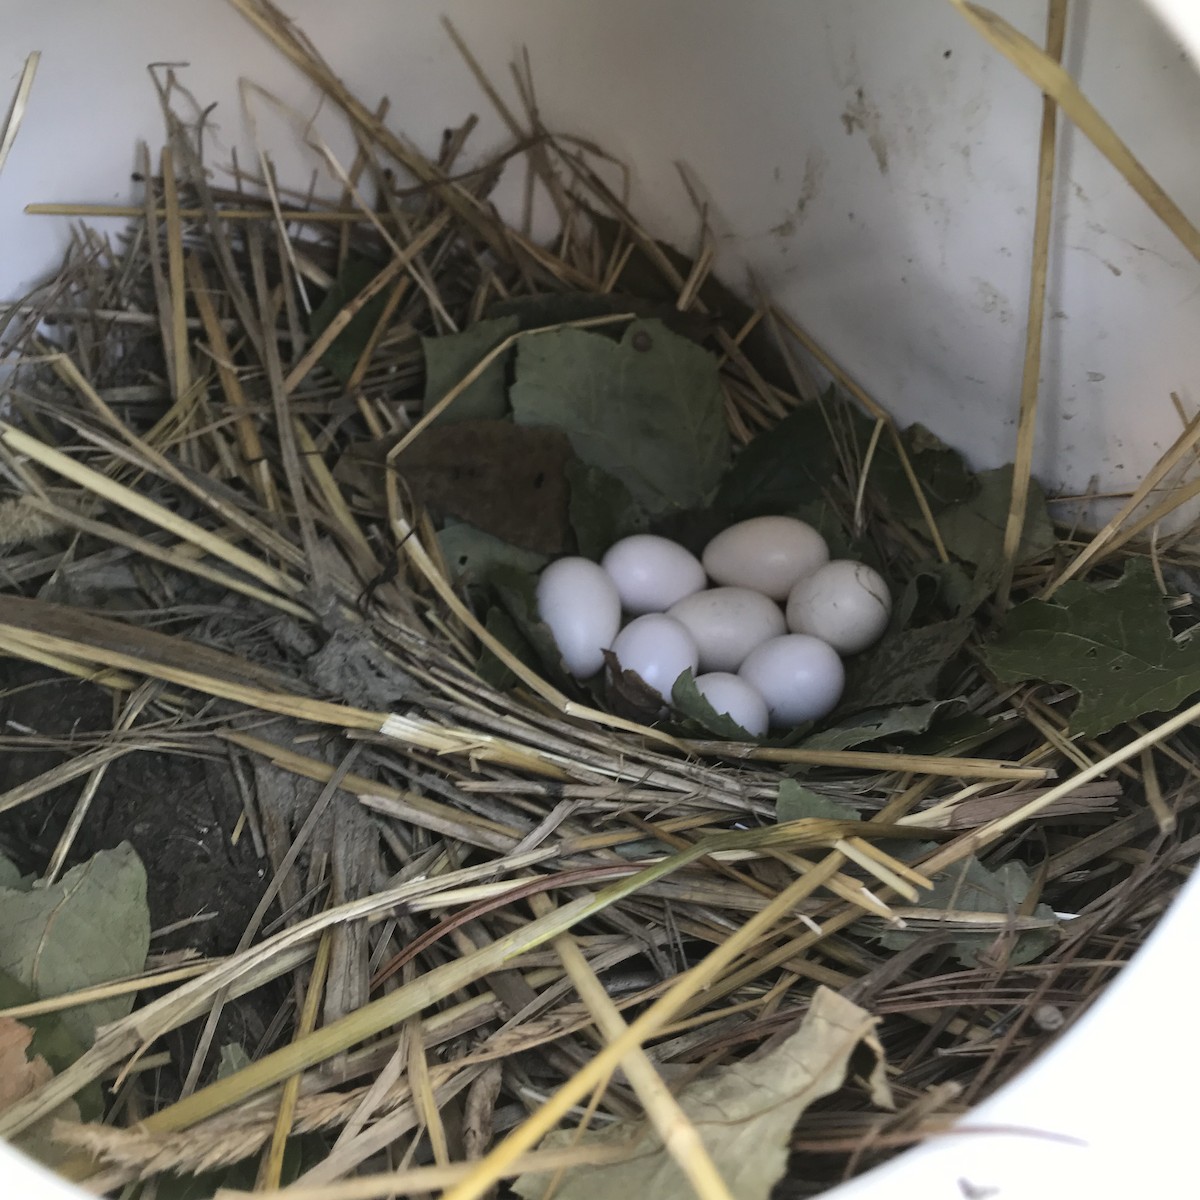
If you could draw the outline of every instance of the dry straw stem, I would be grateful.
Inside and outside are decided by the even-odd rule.
[[[1057,107],[1050,93],[1044,93],[1039,145],[1035,218],[1026,335],[1011,496],[1003,541],[1004,568],[997,589],[997,602],[1002,608],[1007,607],[1016,560],[1024,530],[1031,478],[1038,405],[1038,397],[1055,170]],[[1046,56],[1057,65],[1061,60],[1065,39],[1068,7],[1067,0],[1050,0],[1047,19]]]
[[[1067,71],[1055,60],[996,13],[966,0],[949,0],[980,34],[1055,102],[1105,156],[1193,256],[1200,261],[1200,231],[1159,185],[1084,95]]]
[[[782,826],[715,835],[701,840],[684,853],[674,855],[594,894],[582,896],[468,954],[426,971],[401,987],[144,1119],[141,1127],[150,1133],[182,1129],[253,1096],[301,1071],[363,1042],[503,968],[530,951],[656,881],[718,850],[758,846],[830,846],[846,833],[859,833],[860,822],[804,820]],[[731,946],[735,957],[756,935],[765,914],[776,917],[825,884],[845,860],[833,853],[820,866],[786,889],[698,967],[679,977],[683,991],[668,990],[678,1004],[713,980]],[[874,825],[873,833],[905,838],[923,833],[898,826]],[[664,1020],[677,1010],[654,1009]]]
[[[25,61],[21,75],[0,134],[0,171],[2,171],[27,111],[28,103],[34,80],[40,61],[40,52],[30,52]]]
[[[292,1131],[301,1079],[299,1072],[286,1080],[281,1093],[278,1114],[269,1149],[259,1174],[258,1190],[267,1191],[278,1188],[281,1180],[287,1141]],[[316,1026],[328,971],[332,941],[331,931],[327,930],[321,937],[313,964],[305,1000],[296,1030],[296,1040],[307,1037]]]
[[[1132,528],[1121,528],[1168,475],[1193,454],[1200,439],[1200,413],[1189,420],[1176,440],[1159,459],[1120,509],[1046,588],[1044,595],[1048,599],[1065,583],[1087,567],[1097,565],[1105,553],[1111,553],[1147,527],[1146,520],[1139,520]],[[1190,498],[1189,486],[1175,489],[1151,511],[1148,518],[1151,524]]]
[[[456,1186],[477,1168],[452,1163],[455,1108],[486,1064],[504,1062],[501,1110],[537,1105],[521,1064],[538,1055],[552,1090],[602,1045],[598,1073],[577,1100],[598,1120],[635,1119],[642,1104],[687,1160],[663,1080],[738,1056],[795,1022],[814,983],[863,988],[888,1019],[898,1087],[926,1088],[932,1047],[939,1079],[971,1077],[981,1058],[1004,1073],[1033,1052],[1026,1039],[997,1048],[987,1029],[1041,984],[1075,1004],[1099,987],[1110,938],[1131,939],[1119,916],[1075,924],[1092,966],[1081,980],[1060,947],[1028,974],[1004,967],[1003,953],[1030,913],[944,914],[915,903],[932,876],[880,851],[875,840],[901,836],[950,842],[931,861],[954,865],[984,836],[1036,856],[1021,824],[1002,829],[998,818],[1051,822],[1056,852],[1033,895],[1071,912],[1073,894],[1110,897],[1131,878],[1160,880],[1155,852],[1142,848],[1193,766],[1183,742],[1138,754],[1148,794],[1119,797],[1119,830],[1104,838],[1063,820],[1114,807],[1077,778],[1056,789],[1044,783],[1064,761],[1087,770],[1108,751],[1068,740],[1063,691],[1022,697],[992,688],[970,661],[956,687],[991,730],[949,755],[828,752],[673,740],[574,703],[528,671],[521,692],[497,692],[474,675],[479,619],[450,581],[429,519],[389,492],[387,512],[357,512],[327,468],[361,435],[398,438],[421,418],[418,334],[479,321],[494,301],[565,292],[639,291],[631,268],[653,272],[655,294],[697,316],[718,353],[731,433],[744,441],[814,393],[799,364],[814,356],[877,422],[866,449],[838,437],[843,478],[830,498],[846,521],[877,506],[869,475],[888,417],[833,361],[767,306],[732,320],[704,306],[712,240],[702,230],[694,263],[684,267],[635,223],[611,161],[586,143],[551,137],[540,125],[526,71],[510,121],[516,146],[454,177],[469,122],[431,162],[382,129],[385,106],[364,118],[298,31],[267,3],[239,2],[349,117],[360,154],[348,172],[329,162],[345,193],[288,244],[279,220],[298,193],[246,175],[224,190],[207,180],[188,129],[172,118],[176,197],[150,196],[115,287],[102,252],[74,265],[80,280],[29,316],[56,315],[79,369],[51,362],[70,392],[30,361],[30,436],[64,452],[42,423],[65,421],[91,467],[281,573],[270,583],[170,531],[96,553],[97,564],[169,546],[171,569],[197,563],[286,603],[326,611],[321,589],[332,585],[342,620],[417,685],[394,714],[347,688],[350,706],[314,698],[293,657],[274,656],[261,631],[233,661],[205,656],[188,635],[157,640],[132,622],[99,624],[88,611],[0,601],[0,648],[129,687],[150,675],[225,701],[202,727],[205,754],[226,746],[359,800],[384,839],[384,858],[409,881],[312,917],[294,906],[260,945],[211,965],[101,1033],[93,1049],[0,1123],[10,1134],[95,1077],[137,1071],[155,1040],[212,1012],[217,1000],[296,972],[296,995],[323,935],[347,921],[365,928],[375,999],[348,1022],[311,1030],[291,1011],[276,1030],[283,1051],[157,1115],[145,1130],[96,1127],[73,1142],[105,1165],[95,1187],[266,1155],[273,1136],[346,1128],[334,1152],[299,1184],[320,1196]],[[377,297],[387,305],[346,386],[315,361],[296,295],[302,281],[327,291],[351,251],[378,258],[381,245],[408,264]],[[917,921],[996,934],[989,967],[926,979],[928,959],[896,959],[867,944],[863,915],[895,922],[894,896]],[[501,168],[537,147],[534,184],[564,206],[562,235],[546,249],[501,222],[488,197]],[[832,797],[883,809],[872,822],[772,824],[781,766],[818,766],[807,781]],[[181,394],[109,384],[108,333],[162,374],[191,355],[191,387]],[[357,774],[271,741],[273,710],[305,721],[295,745],[339,729],[359,744]],[[99,522],[98,498],[79,486],[43,488],[52,472],[0,440],[18,488]],[[379,1180],[334,1182],[393,1145],[435,1157],[437,1166]],[[824,1141],[851,1144],[867,1119],[851,1096],[818,1116]],[[747,359],[763,316],[793,383],[789,393]],[[876,540],[902,565],[929,556],[920,539],[881,513]],[[182,344],[171,229],[199,216],[203,225],[188,229],[182,279],[196,306]],[[397,145],[423,184],[399,190],[383,174]],[[351,604],[397,548],[401,567],[353,614]],[[599,1151],[580,1145],[540,1170],[577,1167]],[[1137,895],[1138,914],[1161,904],[1167,879]],[[151,287],[150,223],[157,225],[160,288]],[[143,747],[196,750],[166,730]],[[1021,574],[1032,588],[1053,576],[1049,561]],[[250,670],[260,648],[282,665],[277,673]],[[616,218],[615,240],[589,219],[594,211]],[[42,578],[19,550],[20,586]],[[670,996],[649,1027],[631,1017]],[[1175,545],[1157,554],[1164,566],[1189,561]],[[299,517],[320,532],[319,564]],[[718,948],[683,977],[677,963]],[[199,698],[175,695],[167,703],[186,714]],[[705,836],[736,823],[753,827],[735,837]],[[361,293],[342,309],[342,320],[362,311]],[[297,617],[317,641],[331,629]],[[143,322],[106,323],[126,307]],[[513,1144],[487,1170],[504,1174]],[[59,555],[75,531],[52,532]],[[361,203],[377,186],[380,212]],[[298,1091],[291,1115],[281,1084]]]
[[[284,209],[277,213],[265,201],[262,206],[249,208],[225,207],[220,208],[221,219],[240,222],[281,219],[287,222],[351,225],[361,222],[362,213],[354,210]],[[107,219],[134,219],[148,215],[144,206],[65,203],[29,203],[23,210],[25,214],[59,217]],[[180,208],[176,211],[181,221],[203,221],[209,214],[204,208]],[[166,217],[166,209],[157,208],[152,210],[155,217],[162,219]]]

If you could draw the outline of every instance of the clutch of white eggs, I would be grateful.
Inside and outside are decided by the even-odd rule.
[[[602,669],[609,649],[624,670],[632,671],[666,700],[683,672],[693,672],[696,688],[712,707],[755,737],[829,715],[841,697],[845,679],[842,658],[865,650],[882,635],[890,617],[891,597],[885,580],[868,565],[850,560],[832,560],[821,533],[802,521],[787,516],[763,516],[737,523],[712,538],[699,559],[679,544],[658,535],[638,534],[617,541],[598,564],[581,556],[558,559],[542,572],[537,589],[538,614],[551,631],[565,666],[575,677],[588,678]]]

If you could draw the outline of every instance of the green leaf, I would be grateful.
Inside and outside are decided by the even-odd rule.
[[[872,649],[851,659],[847,664],[846,687],[837,712],[842,716],[867,710],[890,709],[900,705],[918,704],[938,699],[938,682],[947,665],[961,650],[974,626],[969,619],[958,618],[919,627],[891,631]]]
[[[1105,586],[1070,580],[1050,601],[1029,600],[1011,610],[1000,638],[985,649],[985,664],[1004,684],[1036,679],[1069,686],[1081,694],[1071,721],[1071,731],[1091,738],[1147,713],[1173,710],[1200,690],[1200,637],[1180,641],[1172,637],[1161,594],[1150,565],[1141,559],[1130,559],[1119,582]]]
[[[85,863],[67,872],[57,884],[23,893],[12,888],[0,891],[0,968],[33,991],[42,1000],[138,973],[143,969],[149,945],[150,924],[146,898],[146,875],[140,859],[126,842],[113,850],[101,851]],[[90,1044],[97,1026],[125,1016],[132,1010],[134,995],[130,994],[62,1011],[62,1021],[70,1033],[83,1044]]]
[[[240,1044],[231,1042],[221,1045],[216,1073],[216,1079],[223,1079],[250,1065],[251,1061],[250,1057],[246,1051]]]
[[[780,781],[776,810],[776,818],[779,823],[808,818],[815,818],[841,820],[859,820],[859,811],[830,797],[818,793],[790,778],[785,778]]]
[[[427,412],[476,367],[484,357],[518,330],[518,322],[515,315],[477,322],[458,333],[421,339],[425,360],[426,377],[423,410]],[[434,422],[450,422],[471,419],[495,419],[504,416],[507,410],[506,385],[507,362],[511,355],[511,350],[497,357]]]
[[[721,484],[713,506],[726,515],[730,523],[761,515],[791,513],[799,507],[819,502],[838,470],[839,460],[828,422],[819,405],[814,403],[800,406],[772,428],[754,438],[737,456]]]
[[[5,856],[0,855],[0,888],[13,889],[25,891],[32,886],[34,876],[23,876],[17,866]]]
[[[717,713],[709,702],[696,688],[693,672],[689,670],[683,672],[675,682],[672,689],[672,704],[679,713],[697,724],[706,732],[718,738],[743,742],[751,742],[757,740],[725,713]]]
[[[976,565],[987,566],[1002,559],[1004,532],[1012,492],[1012,465],[981,473],[978,477],[978,492],[973,498],[937,513],[937,524],[947,549],[955,557]],[[1046,507],[1045,494],[1035,479],[1030,486],[1025,524],[1017,558],[1019,563],[1040,559],[1057,545],[1057,538]]]
[[[321,359],[324,366],[343,384],[347,383],[386,306],[386,288],[366,303],[328,347]],[[348,256],[341,274],[310,316],[310,331],[314,337],[319,336],[349,301],[353,300],[381,271],[381,264],[359,256]]]
[[[566,471],[570,495],[569,519],[576,538],[579,554],[598,561],[612,544],[624,536],[645,531],[649,526],[646,514],[634,500],[625,484],[599,468],[574,460],[567,464]]]
[[[933,910],[996,914],[1006,917],[1015,917],[1029,890],[1031,877],[1019,861],[1010,860],[995,871],[990,871],[973,856],[947,870],[935,883],[932,890],[921,895],[920,908]],[[1017,936],[1008,961],[1013,965],[1027,963],[1046,951],[1059,939],[1054,929],[1021,931]],[[994,943],[1001,930],[994,927],[980,932],[958,932],[954,938],[953,951],[959,962],[966,967],[977,966],[979,954]],[[905,949],[923,935],[921,930],[899,931],[887,929],[879,937],[886,948],[896,951]],[[1054,920],[1053,909],[1040,903],[1033,914],[1037,919]]]
[[[525,572],[536,573],[549,561],[544,554],[512,545],[465,522],[448,525],[437,533],[439,545],[448,566],[460,583],[476,585],[485,583],[493,570],[502,565],[511,566]]]
[[[34,1031],[26,1056],[31,1060],[40,1054],[55,1074],[59,1074],[83,1055],[86,1046],[66,1028],[60,1013],[51,1012],[21,1018],[22,1022]],[[0,1008],[7,1009],[32,1003],[38,998],[32,990],[4,971],[0,971]],[[94,1081],[81,1089],[74,1097],[83,1120],[91,1121],[99,1118],[105,1109],[100,1082]]]
[[[945,709],[962,705],[960,700],[935,701],[862,711],[804,739],[801,744],[805,750],[842,750],[878,740],[925,732],[938,714]]]
[[[876,1064],[869,1074],[873,1102],[891,1108],[881,1048],[874,1032],[875,1017],[825,987],[819,987],[799,1028],[785,1040],[753,1061],[721,1067],[683,1086],[678,1103],[700,1136],[730,1195],[742,1200],[766,1200],[787,1169],[793,1128],[803,1112],[816,1101],[838,1090],[846,1079],[852,1056],[861,1045],[867,1047]],[[632,1157],[627,1161],[568,1169],[554,1194],[557,1200],[628,1200],[632,1197],[651,1197],[655,1200],[693,1200],[696,1192],[648,1122],[617,1122],[599,1132],[556,1131],[541,1146],[632,1144]],[[525,1174],[513,1182],[514,1191],[525,1200],[543,1197],[551,1178],[545,1174]]]
[[[577,457],[621,480],[647,512],[657,514],[707,503],[729,460],[730,446],[715,358],[688,340],[672,333],[658,320],[633,321],[619,343],[594,333],[569,329],[523,339],[517,357],[516,381],[510,395],[517,424],[561,428],[569,437]]]
[[[532,651],[535,661],[531,664],[555,685],[570,692],[575,690],[572,678],[565,669],[550,629],[538,616],[536,597],[536,578],[512,565],[502,564],[494,568],[489,575],[489,583],[499,602],[517,632]],[[526,662],[528,652],[514,651]]]

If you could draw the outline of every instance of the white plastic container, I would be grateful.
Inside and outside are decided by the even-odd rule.
[[[902,422],[922,421],[984,468],[1012,459],[1030,253],[1040,95],[942,0],[746,0],[492,0],[488,3],[363,0],[349,6],[297,0],[285,8],[368,104],[390,95],[392,124],[430,149],[447,126],[479,113],[473,144],[480,153],[504,140],[501,126],[438,22],[444,10],[502,88],[512,56],[528,47],[543,116],[552,129],[588,135],[634,166],[633,208],[654,232],[688,248],[696,223],[674,165],[682,161],[703,190],[722,249],[720,272],[736,286],[750,278],[786,308]],[[131,202],[136,139],[158,147],[163,134],[147,62],[191,63],[180,75],[202,104],[216,100],[209,161],[222,162],[236,143],[245,164],[255,153],[237,90],[239,77],[257,82],[297,110],[292,123],[258,102],[258,133],[284,180],[306,180],[316,161],[301,150],[300,123],[314,111],[314,91],[227,5],[7,0],[0,49],[0,90],[13,88],[27,52],[43,52],[28,115],[0,180],[0,297],[13,298],[53,264],[67,237],[67,222],[21,214],[27,201]],[[1192,1016],[1200,888],[1188,887],[1141,954],[1066,1038],[968,1120],[973,1127],[1019,1126],[1069,1136],[1086,1144],[1000,1132],[942,1139],[844,1187],[840,1198],[955,1200],[992,1187],[1003,1197],[1129,1197],[1154,1180],[1178,1179],[1179,1195],[1195,1191],[1190,1106],[1172,1087],[1200,1067]],[[1180,429],[1169,393],[1198,408],[1196,332],[1200,327],[1200,268],[1084,137],[1062,126],[1036,470],[1051,491],[1116,490],[1135,482]],[[1200,73],[1176,38],[1200,39],[1197,0],[1073,0],[1065,65],[1170,196],[1200,223],[1200,157],[1193,151]],[[39,1200],[74,1200],[78,1193],[0,1146],[0,1191]],[[1033,39],[1043,38],[1045,0],[992,0],[993,7]],[[335,115],[322,111],[315,128],[347,162],[353,153]],[[1151,8],[1176,25],[1172,37]]]

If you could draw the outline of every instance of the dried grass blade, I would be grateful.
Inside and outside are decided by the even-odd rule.
[[[278,497],[263,446],[249,409],[238,372],[234,364],[233,353],[213,303],[208,282],[199,259],[194,255],[189,255],[186,264],[193,300],[200,315],[220,382],[230,409],[238,415],[235,426],[244,464],[264,505],[268,510],[277,514],[281,511]]]
[[[1139,737],[1012,812],[958,839],[950,845],[934,853],[919,865],[930,874],[934,874],[978,851],[1082,785],[1088,783],[1157,744],[1174,733],[1200,720],[1200,702],[1191,706]]]
[[[301,584],[211,532],[68,456],[10,425],[0,422],[0,440],[15,452],[23,454],[88,491],[169,532],[285,594],[295,594],[303,589]]]
[[[67,526],[113,544],[125,547],[146,558],[218,585],[232,592],[238,593],[304,621],[311,621],[314,615],[308,608],[211,566],[174,546],[160,546],[146,539],[36,498],[30,496],[27,501],[35,510],[42,512]]]
[[[1024,531],[1031,477],[1037,414],[1039,385],[1055,170],[1057,106],[1052,96],[1044,92],[1039,147],[1035,218],[1026,333],[1026,343],[1021,383],[1016,447],[1013,466],[1012,489],[1003,542],[1003,570],[997,590],[997,601],[1001,608],[1007,607],[1017,556]],[[1067,0],[1050,0],[1047,20],[1046,55],[1055,64],[1061,63],[1067,20]]]
[[[167,285],[172,349],[168,360],[174,369],[173,388],[175,396],[179,401],[189,394],[191,386],[190,351],[186,312],[186,289],[184,272],[183,234],[179,210],[178,189],[171,146],[162,149],[160,162],[162,178],[168,258]]]
[[[0,135],[0,171],[2,171],[27,111],[29,99],[41,55],[40,51],[33,51],[26,58],[19,81],[3,125],[3,131]]]
[[[301,1078],[298,1072],[285,1081],[281,1093],[278,1112],[269,1149],[259,1174],[258,1191],[274,1190],[280,1186],[287,1140],[291,1133],[294,1122]],[[332,942],[331,931],[327,930],[321,937],[313,964],[305,1000],[296,1030],[296,1039],[302,1039],[313,1031],[317,1021],[329,966]]]
[[[925,775],[1004,780],[1039,780],[1053,777],[1054,771],[1047,768],[1025,767],[992,760],[861,751],[830,751],[750,745],[713,741],[688,741],[683,744],[690,752],[713,757],[722,757],[737,761],[747,760],[801,764],[883,772],[893,771]]]

